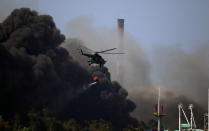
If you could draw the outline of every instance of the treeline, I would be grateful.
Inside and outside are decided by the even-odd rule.
[[[35,111],[31,111],[27,113],[25,118],[20,116],[21,115],[17,114],[10,120],[5,120],[1,115],[0,118],[0,131],[114,131],[113,127],[111,123],[102,119],[82,122],[79,123],[74,119],[73,118],[66,121],[62,121],[55,117],[52,112],[48,109],[44,109],[40,112]],[[142,131],[149,128],[144,122],[140,122],[139,126],[137,128],[130,125],[127,127],[122,130],[124,131]]]

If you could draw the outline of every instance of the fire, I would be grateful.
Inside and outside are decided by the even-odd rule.
[[[99,80],[97,76],[94,76],[93,79],[94,82],[97,82]]]

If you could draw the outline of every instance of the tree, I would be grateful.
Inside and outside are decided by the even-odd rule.
[[[17,130],[20,131],[29,131],[31,130],[27,127],[22,127],[24,128]]]
[[[20,129],[21,127],[21,119],[19,114],[17,113],[16,113],[12,121],[12,131],[16,131]]]
[[[112,131],[112,126],[110,122],[105,121],[101,119],[99,120],[94,120],[89,123],[88,127],[88,131]]]
[[[64,130],[67,131],[80,131],[79,125],[77,123],[74,119],[71,119],[63,123]]]
[[[27,115],[29,119],[29,127],[30,131],[38,131],[36,130],[40,131],[44,131],[45,129],[41,121],[41,117],[40,112],[38,112],[32,111],[27,114]]]
[[[7,121],[5,121],[2,117],[1,115],[0,118],[0,131],[10,131],[10,127],[11,128]]]
[[[42,113],[31,111],[33,112],[28,113],[29,121],[30,119],[29,123],[29,127],[30,131],[64,131],[62,124],[62,122],[61,121],[56,119],[56,118],[52,116],[52,112],[48,109],[46,109],[46,108],[42,110]]]
[[[53,113],[48,109],[46,108],[42,110],[43,118],[42,116],[42,121],[44,125],[45,126],[47,131],[62,131],[64,130],[62,124],[62,122],[56,118],[54,116],[53,118]]]

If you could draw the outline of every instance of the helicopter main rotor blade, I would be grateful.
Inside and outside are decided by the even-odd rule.
[[[103,54],[126,54],[124,53],[100,53]]]
[[[97,53],[101,53],[113,50],[117,49],[115,48],[111,48],[113,49],[103,50],[105,51],[95,52]]]

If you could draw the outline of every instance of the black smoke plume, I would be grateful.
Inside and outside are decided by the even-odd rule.
[[[137,125],[137,121],[135,119],[131,118],[129,114],[126,112],[132,112],[136,107],[134,103],[131,100],[127,99],[128,95],[127,91],[121,87],[119,83],[115,81],[111,82],[111,76],[106,67],[101,68],[97,66],[89,66],[87,61],[89,61],[87,57],[81,55],[79,50],[77,49],[81,49],[88,53],[92,54],[94,52],[83,45],[85,44],[80,40],[74,38],[68,39],[67,39],[63,45],[69,52],[76,61],[80,63],[83,67],[87,68],[89,72],[91,72],[92,76],[98,76],[99,78],[99,83],[86,90],[85,92],[81,94],[72,101],[68,107],[72,107],[65,111],[66,113],[70,112],[74,112],[75,113],[71,116],[73,117],[80,118],[77,120],[82,120],[84,116],[84,118],[88,118],[92,120],[96,118],[98,119],[101,117],[105,119],[106,120],[111,121],[113,125],[118,126],[120,130],[126,126],[128,124],[130,124]],[[85,108],[86,110],[87,111],[83,112],[82,108]],[[86,112],[93,112],[93,114],[90,114]],[[121,117],[121,119],[117,118]],[[88,96],[91,95],[91,97]]]
[[[203,115],[207,107],[206,105],[208,82],[208,44],[199,44],[195,46],[191,44],[187,47],[175,46],[177,45],[165,46],[159,45],[149,52],[146,55],[140,47],[140,43],[130,36],[130,34],[125,31],[124,36],[124,50],[125,54],[123,59],[124,63],[123,74],[124,78],[123,87],[125,87],[129,93],[128,97],[136,103],[136,108],[132,114],[135,117],[140,121],[144,121],[149,122],[149,120],[153,119],[154,106],[157,102],[157,97],[158,93],[156,89],[159,85],[163,87],[162,95],[164,96],[162,99],[162,103],[165,107],[165,111],[168,115],[163,119],[165,127],[176,129],[178,128],[178,103],[184,103],[184,109],[187,109],[189,104],[194,104],[195,119],[198,127],[199,128],[203,127]],[[117,32],[113,29],[95,27],[91,19],[87,17],[79,17],[69,22],[67,30],[70,35],[68,37],[75,37],[82,40],[70,39],[66,40],[64,46],[77,61],[83,65],[88,67],[86,58],[81,56],[76,49],[81,48],[89,53],[93,52],[85,48],[86,44],[91,49],[97,51],[114,47],[117,45]],[[116,72],[115,68],[116,66],[116,60],[114,55],[104,55],[102,56],[108,60],[106,64],[110,69],[112,79],[114,79]],[[147,57],[148,54],[151,57]]]
[[[51,16],[45,15],[38,15],[36,11],[31,11],[28,9],[24,8],[14,10],[0,26],[1,58],[1,68],[0,72],[1,80],[1,101],[6,104],[0,109],[3,114],[8,114],[16,112],[24,112],[30,108],[28,107],[41,108],[48,106],[54,110],[58,111],[64,107],[66,102],[68,102],[76,89],[81,88],[82,84],[87,83],[90,75],[87,71],[79,66],[71,57],[65,49],[58,46],[63,42],[65,38],[56,27]]]
[[[113,126],[121,128],[129,124],[137,124],[136,120],[130,117],[129,113],[133,111],[136,105],[131,101],[127,99],[128,94],[126,90],[121,87],[117,82],[111,82],[110,75],[107,68],[102,68],[102,69],[95,67],[90,70],[88,70],[78,64],[69,54],[67,50],[59,45],[65,40],[65,38],[56,27],[52,17],[48,15],[39,15],[36,11],[32,11],[27,8],[21,8],[13,11],[0,25],[0,58],[1,62],[0,67],[0,101],[1,105],[0,110],[0,114],[7,118],[11,118],[16,113],[24,114],[31,109],[39,110],[46,107],[50,108],[56,115],[62,119],[69,119],[71,116],[80,121],[97,119],[101,118],[110,121],[114,124]],[[92,76],[94,76],[97,75],[100,79],[99,83],[80,93],[77,93],[91,82]]]

